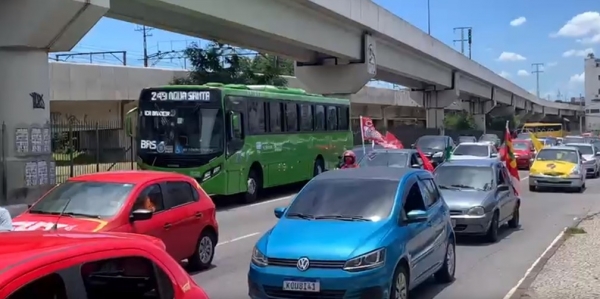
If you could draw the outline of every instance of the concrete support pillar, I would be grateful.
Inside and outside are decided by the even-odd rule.
[[[444,120],[444,109],[459,100],[457,90],[451,89],[453,90],[435,91],[415,91],[411,92],[411,98],[417,102],[420,105],[426,109],[426,128],[443,128]]]
[[[50,143],[51,139],[49,123],[50,109],[50,89],[48,51],[68,51],[92,28],[108,9],[109,0],[5,0],[0,3],[0,91],[0,121],[2,125],[1,143],[3,156],[0,171],[1,185],[0,204],[31,203],[54,184],[56,174],[52,160]]]
[[[377,73],[376,40],[366,33],[364,36],[364,56],[362,61],[358,62],[344,62],[334,58],[322,59],[318,61],[309,63],[302,63],[296,62],[295,71],[295,75],[307,88],[309,92],[320,94],[354,94],[361,90],[370,80],[374,79]]]
[[[486,100],[479,98],[472,98],[469,104],[469,112],[471,116],[472,116],[477,127],[485,133],[486,131],[486,117],[488,113],[494,109],[497,105],[496,101],[492,100]]]

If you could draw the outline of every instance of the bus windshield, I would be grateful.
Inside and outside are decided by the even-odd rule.
[[[139,150],[144,153],[175,154],[179,155],[194,154],[212,154],[224,152],[224,133],[223,112],[219,105],[205,103],[197,101],[141,101],[139,111]]]

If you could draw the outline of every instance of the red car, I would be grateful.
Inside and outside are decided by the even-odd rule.
[[[518,169],[529,169],[532,162],[535,157],[535,150],[533,145],[530,140],[513,140],[513,148],[517,164]]]
[[[85,232],[122,232],[144,234],[159,238],[166,246],[167,252],[177,260],[188,259],[190,267],[200,270],[208,268],[212,262],[218,238],[218,229],[215,206],[211,199],[193,178],[174,173],[143,171],[126,171],[124,172],[107,172],[84,175],[72,178],[52,189],[35,203],[25,212],[13,219],[13,227],[15,231],[47,231],[51,230]]]
[[[90,299],[111,298],[141,298],[208,299],[207,294],[198,286],[184,269],[166,253],[164,244],[158,239],[144,235],[119,233],[35,232],[4,232],[0,239],[0,298],[13,299],[55,299],[86,298]]]

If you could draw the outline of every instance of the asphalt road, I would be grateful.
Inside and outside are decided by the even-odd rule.
[[[485,244],[472,239],[459,239],[457,250],[457,266],[456,281],[448,285],[439,285],[431,282],[419,287],[411,294],[413,299],[434,299],[450,298],[477,299],[481,298],[502,299],[517,283],[535,261],[565,226],[570,225],[574,218],[589,212],[600,211],[600,179],[587,179],[587,189],[583,194],[567,193],[529,193],[526,180],[521,181],[522,204],[521,213],[521,228],[517,230],[503,229],[502,238],[497,244]],[[262,234],[277,222],[272,212],[275,207],[287,205],[297,188],[291,191],[275,194],[273,198],[251,205],[234,207],[226,206],[220,209],[217,215],[220,226],[220,242],[217,248],[213,268],[203,272],[194,274],[195,281],[208,292],[211,298],[247,298],[246,276],[250,255],[255,242]],[[521,177],[526,178],[528,172],[521,172]]]

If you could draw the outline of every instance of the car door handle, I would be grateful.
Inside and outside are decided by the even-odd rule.
[[[163,227],[165,228],[163,229],[170,229],[172,225],[173,224],[167,223],[165,223]]]
[[[202,218],[203,216],[204,215],[200,212],[196,212],[194,216],[196,218]]]

